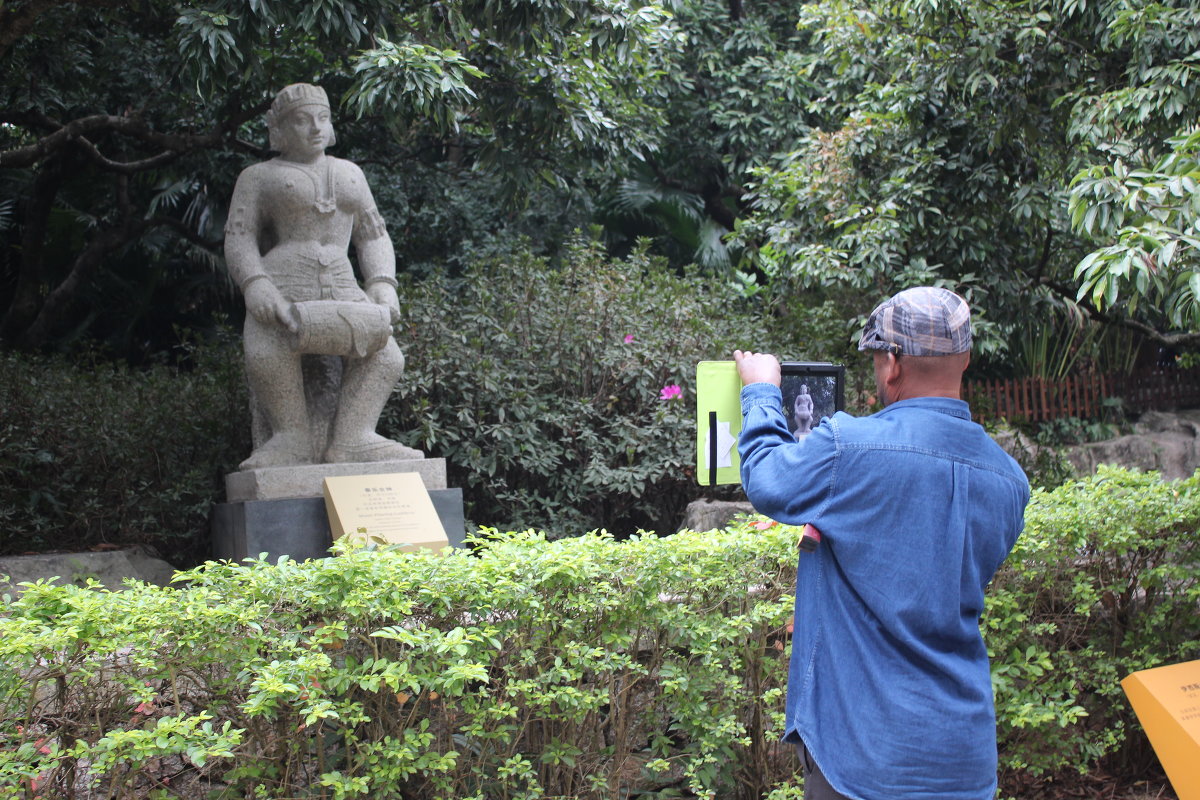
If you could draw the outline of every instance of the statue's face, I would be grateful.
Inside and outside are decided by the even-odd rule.
[[[282,155],[287,158],[310,158],[321,154],[332,141],[333,135],[330,108],[315,104],[302,106],[291,111],[284,119],[277,123]]]

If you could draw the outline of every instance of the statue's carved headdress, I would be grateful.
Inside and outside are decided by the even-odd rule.
[[[327,94],[323,88],[308,83],[296,83],[288,86],[279,91],[266,115],[270,147],[274,150],[280,150],[277,131],[277,125],[297,108],[308,105],[319,105],[330,110],[330,105]],[[336,137],[331,137],[330,144],[336,143]]]

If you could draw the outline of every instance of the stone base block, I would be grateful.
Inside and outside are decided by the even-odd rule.
[[[323,479],[327,477],[416,472],[420,474],[426,488],[430,490],[446,489],[447,485],[445,459],[431,458],[395,461],[327,464],[262,468],[231,473],[226,476],[226,503],[303,498],[323,498]]]
[[[327,557],[332,537],[323,497],[311,497],[235,502],[214,505],[210,519],[213,538],[213,557],[220,560],[240,561],[264,553],[273,561],[285,555],[297,561]],[[461,547],[466,531],[462,489],[431,489],[429,493],[451,546]]]

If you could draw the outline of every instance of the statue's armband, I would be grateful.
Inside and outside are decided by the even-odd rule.
[[[369,209],[359,211],[355,216],[355,236],[363,241],[370,241],[385,236],[387,232],[385,220],[374,206]]]

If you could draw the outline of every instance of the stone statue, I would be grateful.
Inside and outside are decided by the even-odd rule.
[[[399,313],[393,246],[361,169],[354,163],[324,154],[335,141],[328,98],[323,88],[298,83],[280,90],[266,116],[271,146],[280,156],[244,169],[236,182],[225,232],[225,254],[228,267],[245,300],[244,352],[255,420],[254,450],[240,469],[319,463],[384,461],[422,458],[424,454],[378,435],[375,430],[381,412],[405,365],[391,328]],[[365,290],[355,278],[347,250],[353,241]]]
[[[802,384],[794,402],[793,412],[797,427],[794,433],[796,440],[800,441],[812,431],[813,412],[814,404],[806,384]]]

